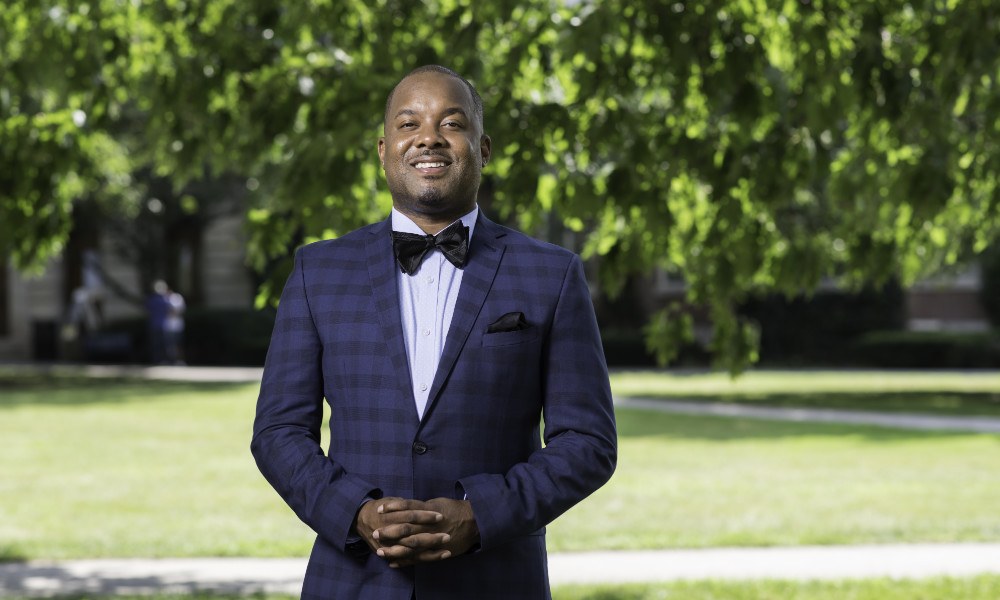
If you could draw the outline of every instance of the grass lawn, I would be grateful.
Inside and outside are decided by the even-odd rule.
[[[1000,576],[981,576],[972,578],[935,578],[923,580],[902,580],[878,579],[797,582],[774,580],[752,581],[705,581],[613,586],[567,586],[553,589],[553,600],[800,600],[996,600],[1000,595]]]
[[[619,470],[610,484],[557,520],[549,529],[550,550],[901,542],[1000,540],[995,500],[1000,497],[1000,436],[713,418],[621,410]],[[46,380],[9,377],[0,379],[0,499],[0,559],[35,558],[238,556],[301,556],[307,554],[313,534],[295,518],[257,472],[248,449],[257,385],[69,379]]]
[[[612,387],[616,395],[626,396],[756,404],[772,406],[814,407],[895,412],[913,412],[958,415],[979,415],[1000,417],[1000,371],[939,372],[895,371],[751,371],[734,380],[724,373],[680,374],[666,371],[644,370],[640,371],[617,371],[611,374]]]
[[[916,580],[869,579],[800,582],[777,580],[749,581],[704,581],[611,586],[601,585],[560,586],[553,589],[553,600],[834,600],[996,600],[1000,595],[1000,576],[980,576],[969,578],[935,578]],[[190,595],[172,595],[162,594],[135,596],[116,596],[114,600],[240,600],[241,596],[205,593]],[[254,600],[294,600],[293,595],[257,594],[248,597]],[[92,597],[82,596],[73,600],[80,600]]]

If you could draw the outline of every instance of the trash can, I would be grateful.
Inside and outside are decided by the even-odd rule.
[[[58,322],[55,320],[35,320],[33,324],[33,359],[37,361],[53,361],[58,358],[59,332]]]

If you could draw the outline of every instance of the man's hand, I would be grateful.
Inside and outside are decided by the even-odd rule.
[[[441,560],[435,556],[444,552],[436,547],[442,543],[445,534],[433,531],[429,528],[445,518],[438,512],[424,508],[424,503],[397,497],[387,497],[382,499],[368,501],[360,508],[355,520],[354,530],[371,548],[377,554],[384,557],[383,546],[399,543],[401,538],[406,538],[411,545],[421,556],[422,560]],[[381,531],[387,528],[394,535],[400,536],[395,538],[386,535]]]
[[[356,532],[375,550],[376,554],[388,561],[391,567],[396,568],[422,562],[439,561],[468,551],[479,540],[479,534],[470,503],[446,498],[437,498],[426,502],[392,497],[368,502],[360,509],[356,522]]]

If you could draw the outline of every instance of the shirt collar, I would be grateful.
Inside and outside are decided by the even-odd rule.
[[[391,211],[391,225],[393,231],[423,235],[427,234],[408,217],[393,207]],[[459,219],[463,224],[469,228],[469,239],[471,241],[479,210],[477,204],[471,211]]]

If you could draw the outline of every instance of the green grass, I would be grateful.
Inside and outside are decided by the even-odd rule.
[[[723,373],[678,374],[664,371],[645,370],[641,371],[616,371],[611,377],[613,391],[620,396],[692,400],[764,405],[960,415],[978,415],[1000,417],[1000,372],[838,371],[752,371],[734,379]]]
[[[934,578],[915,580],[871,579],[819,581],[802,582],[779,580],[744,581],[704,581],[617,585],[583,585],[561,586],[553,588],[553,600],[996,600],[1000,595],[1000,576],[988,575],[968,578]],[[295,596],[276,594],[257,594],[246,596],[204,593],[190,595],[164,594],[115,596],[115,600],[292,600]],[[98,596],[74,596],[72,600],[99,599]]]
[[[625,410],[619,411],[620,453],[618,472],[609,484],[549,526],[550,550],[627,549],[681,547],[1000,540],[995,500],[1000,497],[1000,436],[699,417]],[[0,499],[0,559],[37,558],[234,556],[305,556],[313,534],[301,524],[257,472],[248,449],[257,386],[249,385],[0,377]]]
[[[975,541],[1000,539],[1000,524],[995,517],[996,498],[1000,498],[1000,436],[910,431],[878,428],[715,418],[622,410],[618,412],[620,443],[619,466],[612,482],[549,526],[549,547],[553,550],[582,550],[594,547],[622,549],[641,548]]]
[[[277,556],[306,554],[311,532],[293,516],[258,473],[248,450],[257,386],[94,380],[57,380],[53,386],[27,380],[0,388],[0,434],[4,450],[0,462],[0,497],[6,499],[0,515],[0,558],[154,557],[177,556]]]
[[[1000,595],[1000,576],[991,575],[969,578],[935,578],[920,580],[867,579],[857,580],[813,581],[806,582],[775,580],[749,581],[705,581],[650,584],[634,584],[614,586],[566,586],[553,589],[553,600],[838,600],[996,600]]]

